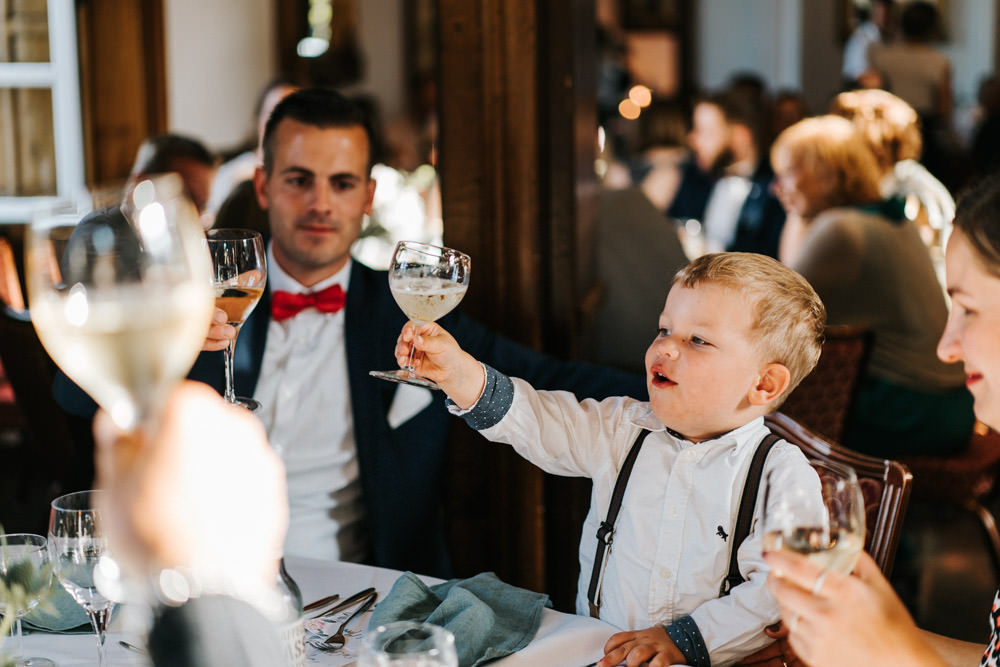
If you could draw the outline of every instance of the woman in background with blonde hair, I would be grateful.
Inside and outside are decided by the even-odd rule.
[[[880,187],[884,197],[896,196],[905,200],[905,215],[917,223],[924,241],[930,251],[940,278],[943,282],[943,249],[955,210],[955,202],[947,188],[919,162],[922,150],[920,122],[917,112],[902,99],[884,90],[869,89],[844,92],[836,96],[830,106],[830,113],[844,117],[853,122],[874,153],[882,174]]]
[[[905,218],[901,199],[883,197],[880,188],[882,173],[871,149],[849,120],[831,115],[802,120],[781,133],[772,146],[771,157],[776,176],[775,191],[787,214],[786,230],[795,235],[783,238],[781,258],[810,282],[827,307],[829,324],[866,324],[874,333],[874,345],[844,444],[856,450],[893,459],[905,454],[949,455],[965,447],[971,435],[974,422],[971,397],[964,386],[965,375],[959,365],[943,363],[935,353],[938,332],[942,331],[949,312],[932,263],[915,223]]]

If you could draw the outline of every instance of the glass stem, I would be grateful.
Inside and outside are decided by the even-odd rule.
[[[111,611],[111,607],[100,610],[88,610],[88,614],[97,639],[98,647],[98,663],[99,667],[103,667],[106,663],[106,648],[105,644],[107,627]]]
[[[415,375],[414,362],[414,358],[415,348],[411,340],[411,345],[407,361],[405,366],[403,370]]]
[[[19,661],[23,657],[22,634],[21,616],[15,614],[14,622],[11,629],[12,649],[12,655]]]
[[[231,404],[236,402],[234,387],[234,354],[236,338],[235,334],[228,344],[224,351],[225,365],[225,393],[224,397],[227,402]]]

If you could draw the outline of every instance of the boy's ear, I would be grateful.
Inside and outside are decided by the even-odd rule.
[[[749,402],[753,405],[765,405],[781,396],[790,384],[790,372],[785,365],[777,363],[769,363],[763,368],[755,386],[751,390],[749,394]]]

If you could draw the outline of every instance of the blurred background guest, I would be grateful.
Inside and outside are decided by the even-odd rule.
[[[941,32],[939,13],[936,4],[923,0],[915,0],[906,4],[900,15],[900,39],[887,44],[876,44],[869,49],[872,67],[881,76],[883,88],[892,92],[910,104],[920,116],[924,150],[923,160],[928,169],[952,188],[962,181],[949,171],[949,157],[956,141],[952,128],[953,99],[952,84],[952,66],[949,57],[934,46],[934,41],[940,38]]]
[[[776,192],[786,210],[796,238],[784,243],[782,260],[803,275],[817,291],[827,308],[829,324],[867,324],[874,332],[874,345],[844,444],[858,451],[890,458],[916,453],[947,455],[965,448],[974,424],[971,396],[964,386],[965,375],[958,364],[942,362],[935,353],[937,333],[942,330],[949,311],[927,249],[915,224],[905,218],[901,199],[884,199],[880,187],[882,173],[870,148],[849,120],[831,115],[802,120],[783,132],[776,140],[771,153],[776,175]]]
[[[899,197],[905,201],[905,215],[916,223],[930,252],[940,279],[943,284],[943,266],[944,242],[955,211],[954,201],[948,189],[918,162],[921,156],[922,144],[919,118],[915,110],[899,97],[879,88],[844,92],[836,96],[830,106],[830,113],[842,116],[853,122],[872,150],[882,174],[880,187],[883,197]]]
[[[129,176],[129,181],[136,181],[145,176],[162,173],[174,172],[180,175],[184,185],[185,193],[192,201],[200,214],[205,214],[218,164],[218,158],[199,140],[179,134],[161,134],[146,139],[139,148]],[[203,216],[203,224],[207,221]]]
[[[841,71],[845,88],[853,88],[859,86],[859,79],[873,68],[868,55],[871,45],[886,42],[891,34],[893,14],[893,0],[872,0],[868,6],[858,2],[853,3],[855,14],[855,19],[858,23],[845,44]]]

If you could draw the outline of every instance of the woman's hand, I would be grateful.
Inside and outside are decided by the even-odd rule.
[[[767,585],[780,607],[784,624],[790,632],[789,640],[796,653],[811,667],[829,667],[837,665],[889,665],[940,666],[946,664],[924,639],[908,612],[874,562],[867,554],[862,553],[852,577],[833,571],[825,571],[817,564],[800,555],[784,551],[766,552],[765,559],[771,567]]]

